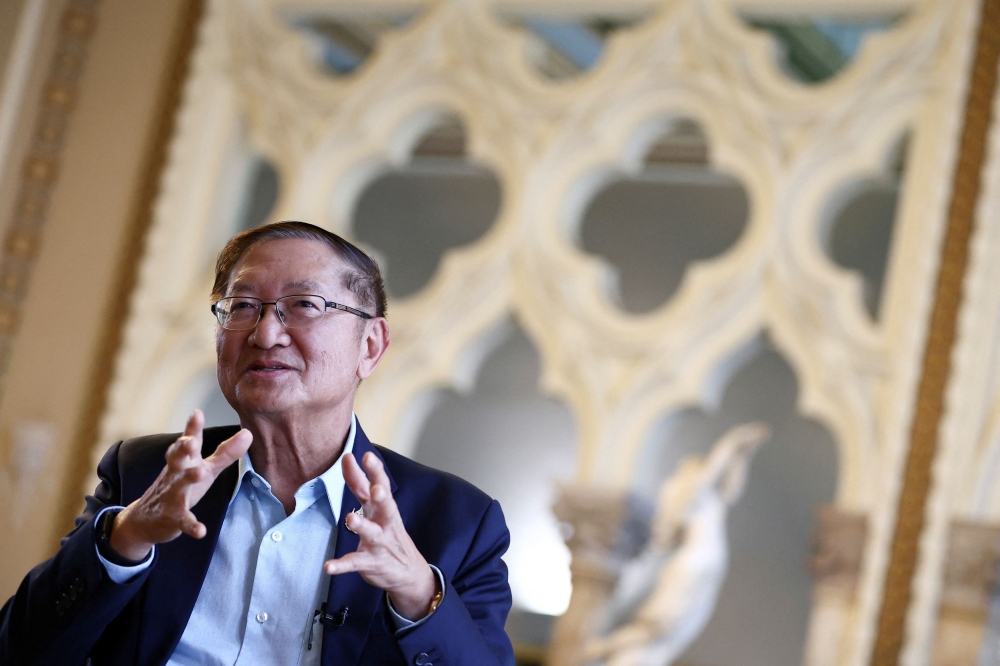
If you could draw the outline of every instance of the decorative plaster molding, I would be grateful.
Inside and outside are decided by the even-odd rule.
[[[418,295],[392,303],[393,345],[376,374],[364,383],[356,407],[374,438],[407,454],[421,425],[418,407],[438,388],[461,384],[470,354],[512,314],[526,330],[542,356],[542,386],[565,401],[576,417],[581,460],[577,479],[628,490],[636,456],[652,425],[666,413],[709,402],[729,364],[766,330],[797,373],[800,411],[825,423],[841,447],[837,508],[867,515],[869,532],[843,666],[865,664],[870,655],[943,230],[976,0],[925,0],[893,30],[870,38],[849,69],[823,86],[806,87],[781,74],[769,38],[747,28],[736,15],[737,0],[662,1],[648,21],[612,36],[596,69],[557,84],[544,80],[524,59],[525,36],[497,21],[487,0],[443,0],[431,4],[404,29],[387,33],[373,56],[351,77],[326,77],[308,60],[302,38],[278,19],[277,0],[211,0],[175,136],[104,423],[100,450],[117,437],[163,428],[181,389],[212,359],[211,322],[201,300],[210,279],[201,244],[219,230],[215,208],[228,187],[226,165],[239,150],[238,129],[244,118],[251,143],[277,166],[284,190],[271,219],[304,218],[351,237],[351,209],[366,185],[383,170],[405,162],[420,135],[445,113],[458,115],[467,129],[469,158],[489,165],[502,184],[504,199],[494,227],[476,243],[446,254],[433,280]],[[713,166],[739,179],[750,198],[751,214],[744,236],[725,255],[690,266],[677,294],[661,308],[645,315],[624,314],[603,289],[610,270],[575,244],[576,228],[589,200],[607,180],[640,172],[645,151],[679,116],[696,120],[710,139]],[[846,184],[881,172],[894,144],[908,131],[914,136],[898,211],[880,323],[867,318],[857,279],[829,260],[820,246],[826,205]]]
[[[867,517],[863,514],[843,511],[833,506],[825,505],[817,508],[816,515],[818,524],[814,534],[813,554],[810,560],[810,568],[817,585],[830,586],[842,589],[853,594],[857,587],[862,566],[868,532]]]
[[[20,323],[21,305],[27,292],[47,216],[49,201],[58,179],[66,128],[74,109],[78,83],[84,68],[91,38],[96,28],[98,0],[70,0],[63,12],[52,62],[44,85],[31,139],[24,162],[14,210],[7,231],[0,266],[0,380],[5,374]]]
[[[966,184],[980,187],[979,200],[966,200],[965,205],[974,205],[974,230],[970,241],[968,265],[963,281],[963,300],[959,312],[943,413],[937,430],[938,450],[931,471],[931,485],[919,547],[919,555],[906,627],[908,642],[900,662],[906,666],[926,666],[935,648],[933,643],[943,608],[951,526],[957,521],[992,524],[1000,522],[1000,334],[1000,248],[1000,86],[992,93],[992,118],[982,110],[976,112],[976,123],[989,123],[977,148],[984,151],[980,171],[966,175]],[[986,90],[978,90],[973,97],[981,108]],[[980,84],[990,64],[984,63],[979,73]],[[994,20],[991,39],[998,40],[998,28]],[[998,65],[994,58],[992,66],[994,74]]]
[[[35,58],[38,42],[46,12],[46,0],[28,0],[23,6],[17,30],[7,58],[7,64],[2,78],[3,86],[0,92],[0,178],[4,175],[8,165],[8,159],[18,119],[21,113],[32,64]]]

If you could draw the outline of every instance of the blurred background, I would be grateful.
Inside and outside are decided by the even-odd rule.
[[[751,461],[745,491],[726,516],[728,564],[713,615],[675,663],[690,666],[1000,664],[1000,618],[994,588],[1000,546],[998,350],[1000,316],[1000,144],[992,117],[999,22],[991,0],[7,0],[0,3],[0,225],[6,237],[0,272],[0,596],[7,598],[32,566],[52,554],[94,485],[94,462],[117,438],[180,429],[193,407],[203,408],[210,426],[237,422],[216,384],[209,293],[215,256],[230,235],[273,220],[302,219],[338,232],[376,255],[387,277],[393,347],[359,396],[356,413],[372,440],[473,482],[501,502],[513,539],[506,557],[515,604],[507,628],[522,664],[582,664],[573,650],[598,628],[628,621],[614,588],[635,564],[627,543],[655,514],[658,491],[687,456],[703,456],[729,427],[758,419],[774,432]],[[575,564],[584,560],[601,569],[599,582]],[[942,251],[956,237],[959,254]]]

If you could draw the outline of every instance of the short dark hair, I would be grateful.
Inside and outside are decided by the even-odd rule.
[[[356,246],[334,233],[315,225],[299,221],[282,221],[256,227],[242,232],[230,239],[220,253],[216,263],[215,278],[211,295],[213,302],[224,297],[232,272],[241,258],[252,246],[269,240],[288,239],[315,240],[326,244],[354,270],[345,271],[342,277],[344,286],[357,297],[361,308],[369,311],[373,308],[375,316],[384,318],[387,306],[386,290],[379,266],[372,257]]]

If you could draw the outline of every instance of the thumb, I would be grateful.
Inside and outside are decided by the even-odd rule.
[[[216,476],[247,452],[252,442],[253,438],[249,430],[244,428],[231,437],[220,444],[212,455],[205,459],[212,469],[212,473]]]

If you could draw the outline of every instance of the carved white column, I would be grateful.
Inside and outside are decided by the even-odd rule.
[[[609,601],[626,562],[641,549],[648,537],[648,509],[622,491],[583,485],[562,487],[553,508],[556,518],[564,525],[566,542],[572,554],[571,569],[573,591],[567,611],[555,622],[546,666],[577,666],[581,665],[580,648],[604,628]]]
[[[813,539],[813,555],[809,564],[814,577],[813,603],[804,658],[804,666],[830,666],[842,662],[856,613],[856,593],[867,535],[867,518],[862,514],[846,511],[827,505],[816,510],[817,524]]]
[[[989,614],[990,600],[996,584],[1000,557],[1000,526],[974,522],[954,521],[950,529],[940,608],[931,665],[936,666],[973,666],[977,665]]]

